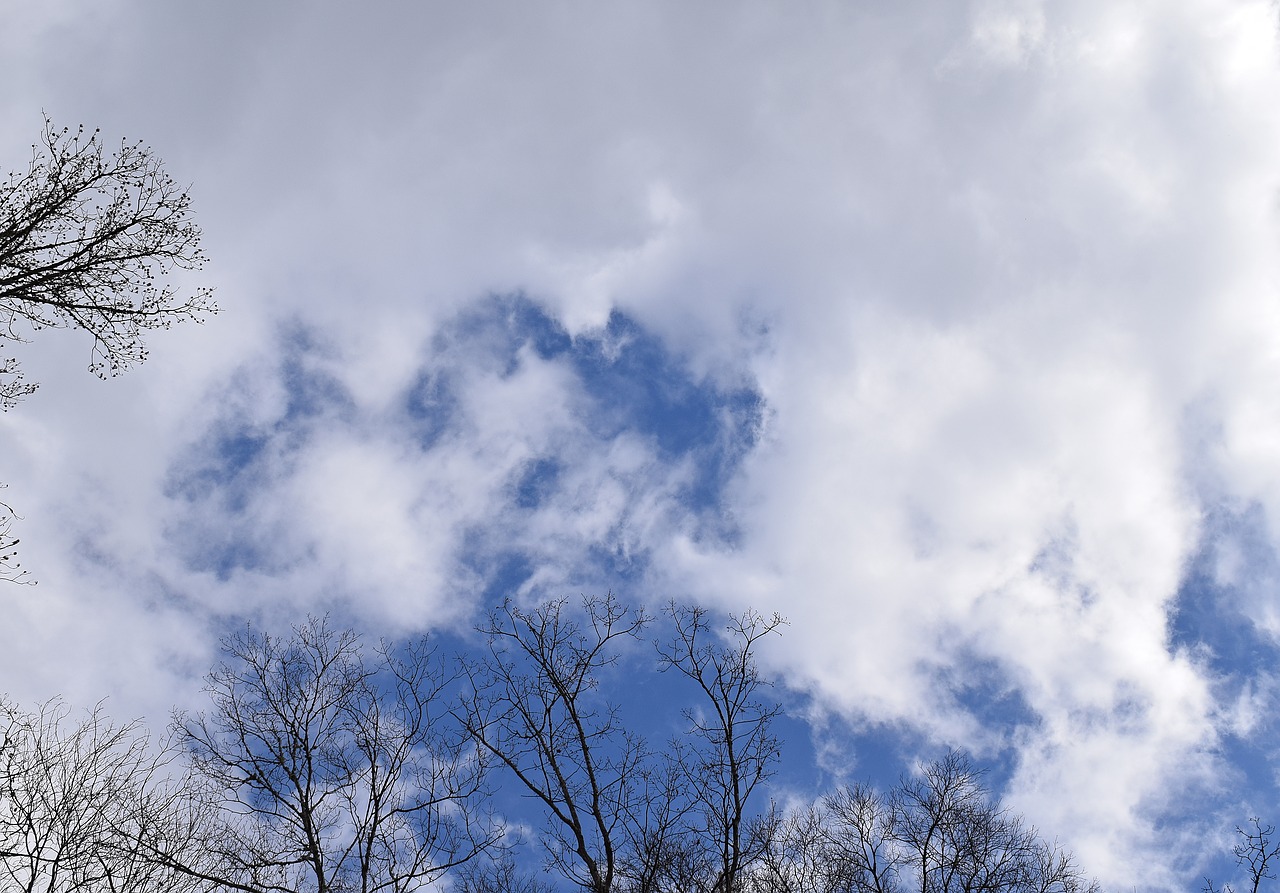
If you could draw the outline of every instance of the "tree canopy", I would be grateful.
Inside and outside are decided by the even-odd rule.
[[[200,246],[201,231],[192,219],[190,191],[174,180],[152,149],[141,142],[121,141],[118,148],[109,150],[99,130],[56,128],[48,119],[25,170],[11,172],[0,184],[0,342],[26,341],[33,332],[47,328],[81,328],[94,338],[88,368],[99,376],[115,375],[146,359],[144,333],[183,320],[199,321],[217,310],[207,287],[184,296],[166,280],[173,269],[198,270],[207,260]],[[26,380],[16,357],[0,361],[0,407],[8,409],[35,390],[36,384]]]

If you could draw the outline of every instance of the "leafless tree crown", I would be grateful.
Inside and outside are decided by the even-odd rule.
[[[200,882],[169,867],[158,855],[176,852],[191,843],[189,818],[195,805],[181,784],[168,778],[169,753],[153,744],[135,725],[113,725],[98,707],[77,723],[66,706],[54,700],[29,713],[0,700],[0,889],[51,893],[161,893],[192,893],[203,888]]]
[[[782,746],[772,726],[782,712],[781,704],[766,697],[771,685],[758,669],[757,653],[761,640],[780,631],[785,622],[779,615],[766,616],[751,610],[730,617],[721,635],[712,627],[710,612],[701,607],[672,604],[667,607],[675,631],[670,641],[657,645],[661,669],[674,671],[692,681],[698,693],[697,706],[684,712],[689,728],[686,738],[672,741],[669,750],[681,775],[681,786],[690,801],[686,815],[693,825],[687,839],[697,845],[702,866],[697,878],[686,878],[683,884],[716,893],[738,890],[748,869],[763,853],[767,843],[767,820],[753,820],[752,798],[775,773]]]
[[[1245,881],[1251,893],[1261,893],[1266,881],[1275,881],[1277,867],[1280,863],[1280,842],[1276,838],[1276,827],[1252,816],[1246,826],[1237,826],[1236,831],[1238,841],[1232,851],[1237,865],[1245,870]],[[1212,879],[1206,878],[1202,893],[1236,893],[1236,889],[1230,882],[1218,886]]]
[[[26,170],[12,173],[0,183],[0,341],[24,341],[30,332],[45,328],[80,328],[94,337],[89,367],[98,376],[114,375],[146,359],[144,333],[186,319],[200,320],[217,309],[207,288],[183,298],[165,280],[172,269],[200,269],[206,259],[200,247],[200,230],[190,218],[190,193],[174,181],[148,146],[123,141],[114,151],[108,149],[98,131],[56,129],[48,119]],[[0,361],[0,406],[7,410],[37,387],[24,378],[16,357]]]
[[[1082,874],[1066,851],[1043,838],[992,799],[980,773],[964,755],[954,751],[938,761],[923,765],[917,775],[906,777],[887,794],[861,785],[842,788],[777,822],[768,851],[749,888],[754,893],[1098,893],[1097,885]]]
[[[544,843],[552,867],[571,882],[594,893],[615,891],[629,827],[640,813],[648,752],[644,741],[620,722],[616,707],[599,694],[599,673],[617,660],[619,646],[637,639],[648,621],[643,613],[629,610],[612,596],[584,599],[582,613],[575,617],[563,599],[525,610],[508,601],[492,613],[482,631],[487,637],[486,654],[465,664],[470,689],[459,707],[459,717],[480,747],[492,755],[545,810],[548,820]]]
[[[801,807],[784,810],[757,802],[781,755],[771,724],[780,711],[756,665],[756,649],[783,621],[748,611],[719,630],[704,609],[670,605],[671,637],[658,644],[658,666],[694,683],[686,734],[663,751],[650,749],[605,696],[616,662],[642,654],[650,618],[609,596],[523,608],[507,601],[487,618],[485,650],[446,666],[424,639],[407,648],[366,649],[355,634],[314,617],[281,638],[246,630],[224,641],[225,662],[207,676],[208,712],[175,715],[173,740],[157,748],[135,726],[111,724],[99,710],[77,725],[57,701],[29,714],[0,699],[0,890],[52,893],[407,893],[442,886],[466,893],[547,893],[569,886],[594,893],[1099,893],[1066,852],[998,803],[969,759],[956,751],[921,767],[885,792],[861,784],[839,788]],[[1272,827],[1256,819],[1241,831],[1236,855],[1254,893],[1275,876],[1280,852]],[[495,779],[503,773],[541,809],[545,826],[520,832],[491,818]],[[538,838],[547,857],[540,872],[517,858],[523,832]],[[1235,893],[1208,881],[1204,893]]]
[[[355,633],[335,630],[323,619],[312,618],[284,640],[249,630],[225,640],[227,662],[208,676],[211,712],[176,716],[174,728],[198,778],[220,797],[228,819],[206,845],[222,867],[216,879],[241,891],[411,893],[493,845],[503,834],[485,810],[484,765],[467,736],[451,731],[441,693],[452,679],[425,641],[396,654],[384,646],[370,662]]]

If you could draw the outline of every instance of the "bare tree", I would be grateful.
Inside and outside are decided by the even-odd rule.
[[[777,614],[767,617],[751,610],[730,617],[724,636],[717,636],[710,623],[710,615],[704,608],[672,605],[667,608],[676,630],[671,642],[658,645],[662,668],[674,670],[694,682],[701,694],[698,706],[685,712],[690,727],[687,741],[673,741],[671,750],[679,766],[698,826],[692,832],[706,849],[709,870],[702,885],[714,893],[736,893],[746,869],[765,852],[767,823],[752,822],[750,799],[774,773],[781,755],[780,742],[771,725],[782,712],[781,705],[762,697],[771,685],[758,671],[755,652],[762,639],[779,631],[785,621]]]
[[[12,172],[0,182],[0,345],[25,341],[33,332],[47,328],[81,328],[93,337],[88,366],[99,377],[113,376],[146,359],[145,333],[184,320],[200,321],[217,310],[208,288],[183,297],[165,282],[172,269],[199,269],[207,260],[200,247],[200,230],[190,218],[190,193],[175,182],[148,146],[124,141],[111,152],[97,131],[56,129],[48,119],[25,171]],[[7,410],[35,391],[38,385],[25,378],[17,357],[0,358],[0,409]],[[27,574],[17,567],[11,526],[15,516],[5,505],[0,527],[0,581],[23,581]]]
[[[1276,880],[1276,865],[1280,863],[1280,842],[1275,839],[1275,826],[1264,822],[1259,817],[1251,817],[1247,827],[1237,825],[1236,832],[1240,841],[1232,848],[1236,863],[1245,869],[1250,893],[1260,893],[1264,881]],[[1235,889],[1230,883],[1219,886],[1206,877],[1203,889],[1204,893],[1235,893]]]
[[[30,713],[0,701],[0,889],[48,893],[94,893],[105,890],[121,893],[160,893],[164,891],[197,891],[203,886],[197,879],[169,868],[156,855],[176,853],[190,845],[203,818],[182,787],[167,777],[167,759],[172,755],[157,747],[134,725],[114,725],[106,719],[99,707],[78,723],[71,722],[69,709],[55,700]]]
[[[460,871],[456,882],[459,893],[553,893],[553,887],[545,880],[523,869],[517,862],[510,846],[504,846],[494,850],[490,858],[483,858],[472,861]]]
[[[1075,868],[1071,856],[1056,845],[1041,840],[1033,828],[1027,828],[1021,819],[993,802],[980,773],[964,754],[954,751],[938,761],[925,765],[916,777],[904,779],[892,797],[891,836],[905,851],[902,868],[911,872],[921,893],[1070,893],[1092,889]]]
[[[24,583],[30,582],[28,570],[22,568],[17,556],[17,550],[20,540],[12,531],[13,523],[17,519],[17,515],[7,503],[0,502],[0,581]],[[0,482],[0,490],[7,486]]]
[[[98,376],[114,375],[146,359],[143,333],[185,319],[199,320],[216,310],[208,288],[182,298],[163,280],[173,268],[196,269],[205,264],[198,227],[190,220],[190,194],[173,180],[151,149],[140,143],[121,142],[119,149],[109,152],[98,131],[56,129],[47,119],[40,141],[32,146],[32,157],[25,171],[11,173],[0,185],[0,341],[23,341],[28,332],[44,328],[80,328],[94,337],[89,367]],[[0,407],[8,409],[37,386],[23,379],[16,358],[0,364]]]
[[[845,888],[834,882],[834,875],[843,873],[844,866],[831,859],[832,853],[825,830],[827,815],[817,802],[799,808],[784,816],[775,813],[771,815],[767,838],[768,845],[750,874],[746,889],[754,893],[845,893]]]
[[[494,756],[547,812],[547,834],[544,840],[551,867],[568,880],[591,893],[610,893],[621,888],[625,845],[639,836],[634,828],[646,802],[646,768],[651,758],[643,740],[623,727],[615,708],[600,695],[598,674],[617,660],[620,646],[638,638],[648,620],[641,611],[630,611],[611,596],[584,598],[581,619],[575,619],[565,600],[551,601],[525,611],[509,600],[492,613],[481,631],[488,636],[486,656],[464,663],[471,687],[460,703],[458,714],[478,745]]]
[[[629,893],[691,893],[705,881],[708,871],[705,842],[691,834],[688,818],[698,803],[690,794],[686,772],[674,751],[669,749],[666,754],[654,756],[640,768],[634,813],[623,828],[625,843],[619,863],[619,873],[624,880],[619,888]]]
[[[285,640],[247,630],[223,641],[228,661],[208,676],[207,690],[213,702],[210,714],[177,714],[174,727],[197,774],[218,796],[229,819],[205,845],[224,868],[213,874],[179,864],[193,873],[243,891],[410,893],[478,855],[502,837],[482,807],[484,766],[465,734],[448,730],[442,695],[450,680],[425,640],[398,653],[384,646],[370,662],[354,632],[333,630],[325,620],[312,618]]]
[[[752,893],[900,893],[899,876],[906,854],[893,838],[891,805],[888,799],[865,785],[840,788],[817,801],[775,822],[760,869],[753,876]]]
[[[959,893],[1096,893],[1097,885],[1083,876],[1067,851],[1046,840],[994,801],[982,782],[982,776],[963,755],[955,752],[922,767],[917,776],[906,778],[886,795],[861,785],[839,790],[781,821],[759,870],[752,874],[752,893]]]

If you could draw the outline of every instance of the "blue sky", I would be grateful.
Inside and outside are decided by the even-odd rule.
[[[892,778],[917,757],[960,745],[994,768],[1009,801],[1114,889],[1186,889],[1249,813],[1279,816],[1273,747],[1280,617],[1280,231],[1280,54],[1275,6],[1266,0],[982,0],[874,3],[379,4],[0,0],[0,167],[21,166],[43,119],[147,140],[191,193],[212,263],[185,283],[216,285],[221,316],[157,335],[147,365],[104,384],[83,371],[91,346],[70,332],[11,347],[43,389],[0,421],[0,468],[39,587],[8,590],[0,641],[0,689],[27,703],[56,694],[163,725],[170,707],[195,705],[221,630],[246,618],[275,627],[330,609],[373,636],[465,630],[493,600],[608,591],[654,607],[675,596],[725,610],[780,611],[791,623],[765,659],[807,714],[789,728],[809,772]]]

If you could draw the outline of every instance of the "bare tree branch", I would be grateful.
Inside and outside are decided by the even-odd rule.
[[[98,131],[56,129],[48,118],[25,171],[12,172],[0,182],[0,344],[26,341],[32,333],[47,328],[83,329],[93,338],[87,368],[100,377],[113,376],[146,359],[145,333],[184,320],[200,321],[218,311],[209,288],[183,297],[166,281],[174,269],[196,270],[205,264],[200,231],[191,219],[189,191],[176,183],[148,146],[122,141],[115,151],[108,150]],[[26,379],[17,356],[0,358],[0,410],[7,411],[36,390],[37,384]],[[15,514],[5,505],[0,516],[0,581],[26,581],[27,572],[18,568],[14,551],[18,539],[10,534]]]
[[[1276,880],[1276,864],[1280,861],[1280,841],[1275,840],[1275,826],[1264,822],[1257,816],[1249,818],[1248,826],[1237,826],[1236,831],[1239,841],[1232,850],[1237,864],[1246,869],[1246,879],[1251,893],[1260,893],[1265,881]],[[1234,886],[1226,882],[1220,887],[1207,877],[1203,889],[1204,893],[1236,893]]]
[[[780,631],[785,622],[778,614],[767,617],[751,610],[731,616],[723,636],[714,634],[706,608],[670,604],[667,609],[676,630],[671,642],[658,646],[662,670],[674,670],[694,682],[702,695],[698,707],[685,712],[690,727],[687,741],[672,741],[671,751],[677,761],[700,823],[694,833],[707,845],[712,868],[705,889],[718,893],[736,891],[744,871],[765,852],[767,823],[752,822],[748,804],[755,792],[776,772],[782,744],[772,730],[773,721],[783,712],[779,703],[760,699],[771,683],[759,674],[755,652],[761,640]]]
[[[175,182],[152,151],[140,142],[122,142],[117,150],[108,151],[98,131],[57,129],[48,119],[25,172],[11,173],[0,185],[0,341],[24,341],[26,333],[44,328],[79,328],[94,337],[89,369],[100,376],[114,375],[147,358],[143,332],[165,328],[183,319],[199,321],[217,309],[207,288],[183,298],[164,281],[173,269],[199,269],[205,262],[198,227],[190,220],[190,193]],[[15,358],[0,365],[0,406],[7,409],[36,388],[23,379]]]
[[[929,893],[1098,893],[1097,884],[1082,875],[1070,855],[993,801],[980,774],[964,755],[955,752],[922,767],[917,775],[905,778],[890,792],[882,795],[863,785],[841,789],[782,819],[748,888],[753,893]]]
[[[21,541],[12,531],[14,520],[21,520],[7,503],[0,502],[0,581],[35,584],[28,571],[22,567],[18,559],[17,547]],[[8,486],[0,482],[0,489]]]
[[[573,620],[564,600],[552,601],[524,611],[509,600],[491,614],[487,625],[480,630],[488,636],[488,653],[481,659],[463,662],[471,688],[459,705],[458,716],[480,747],[492,754],[545,809],[548,817],[547,852],[551,867],[567,879],[592,893],[612,893],[617,887],[625,842],[637,838],[628,828],[642,811],[649,753],[643,740],[622,726],[615,707],[598,695],[598,672],[616,661],[619,645],[638,638],[648,620],[641,611],[630,611],[609,594],[602,598],[584,598],[582,620]]]
[[[155,854],[176,852],[192,843],[194,826],[179,820],[189,802],[184,789],[167,777],[169,752],[156,746],[134,725],[113,725],[98,707],[77,724],[70,721],[70,712],[60,701],[47,702],[31,714],[0,700],[0,889],[60,893],[94,893],[103,889],[120,893],[192,893],[208,886],[169,867]]]
[[[497,843],[502,833],[483,807],[485,767],[466,735],[449,733],[441,703],[450,679],[424,640],[398,653],[384,644],[371,663],[354,632],[333,630],[324,619],[312,618],[285,640],[248,631],[223,641],[229,661],[207,677],[212,712],[176,715],[174,726],[195,772],[218,796],[229,817],[208,846],[225,868],[218,878],[246,891],[410,893]]]

